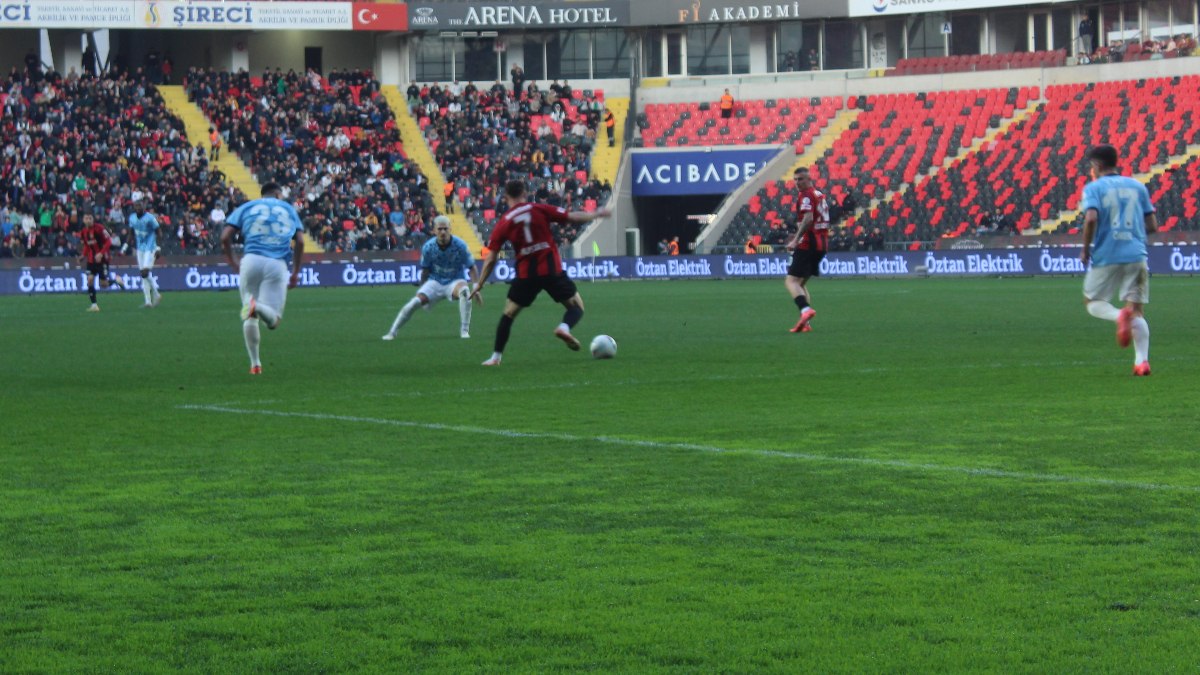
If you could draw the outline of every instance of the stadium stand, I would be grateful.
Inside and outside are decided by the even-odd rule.
[[[302,75],[293,71],[266,71],[261,77],[193,69],[188,72],[185,85],[191,100],[199,104],[223,136],[226,148],[240,154],[260,182],[278,181],[298,197],[306,229],[326,251],[417,249],[427,237],[426,226],[438,212],[426,178],[406,156],[389,107],[369,71],[334,71],[324,78],[311,71]]]
[[[90,213],[112,230],[127,253],[132,240],[124,225],[134,200],[145,198],[163,226],[160,244],[166,253],[211,251],[216,236],[208,225],[208,215],[213,207],[228,208],[245,197],[225,184],[220,173],[210,170],[204,151],[188,142],[181,121],[170,114],[146,77],[129,75],[64,77],[52,72],[39,79],[14,70],[4,81],[0,101],[3,108],[2,136],[4,145],[0,162],[0,220],[5,221],[5,241],[0,256],[75,256],[79,248],[77,234],[84,215]]]
[[[1025,68],[1052,68],[1066,65],[1067,54],[1064,49],[1051,51],[944,56],[915,58],[903,58],[898,61],[896,67],[888,70],[885,76],[901,76],[968,72]]]
[[[809,99],[786,98],[782,99],[748,100],[735,104],[733,116],[723,120],[716,105],[695,102],[687,103],[651,104],[637,117],[637,125],[641,131],[641,145],[651,147],[703,146],[791,143],[799,154],[811,143],[814,137],[827,127],[832,116],[843,107],[840,97],[815,98]]]
[[[1002,233],[1045,231],[1076,233],[1080,224],[1075,210],[1087,177],[1084,152],[1099,137],[1123,149],[1122,172],[1148,181],[1153,196],[1162,202],[1164,229],[1196,229],[1200,131],[1195,122],[1200,111],[1200,76],[1050,86],[1043,101],[1037,87],[851,98],[850,105],[863,108],[862,114],[814,166],[818,183],[839,205],[847,194],[856,194],[867,208],[858,214],[846,213],[833,245],[867,249],[881,234],[885,244],[917,248],[921,242],[996,231],[995,215]],[[769,244],[782,244],[794,217],[794,184],[782,179],[764,186],[734,218],[718,245],[732,249],[756,235]],[[989,130],[994,130],[1031,102],[1037,104],[1010,127],[983,142]]]
[[[1050,86],[1046,91],[1046,99],[1034,113],[988,145],[895,196],[875,214],[866,214],[859,225],[885,227],[890,240],[925,241],[942,237],[956,237],[976,232],[983,213],[997,210],[1021,233],[1077,208],[1080,192],[1088,179],[1084,153],[1099,137],[1122,148],[1122,173],[1143,174],[1185,152],[1188,145],[1200,142],[1200,130],[1193,121],[1200,108],[1200,76],[1180,78]]]
[[[1016,88],[932,93],[893,94],[850,98],[847,105],[862,111],[812,168],[817,181],[839,205],[849,193],[867,200],[882,198],[889,191],[898,190],[959,154],[1028,104],[1035,88]],[[718,244],[722,246],[738,245],[756,233],[772,244],[782,243],[785,226],[793,220],[795,187],[789,179],[769,183],[737,214]]]
[[[469,84],[411,86],[406,92],[408,103],[447,181],[454,183],[458,198],[485,242],[504,207],[502,197],[504,183],[513,178],[527,180],[536,199],[573,210],[594,210],[611,196],[611,186],[592,179],[590,157],[597,135],[604,98],[603,91],[580,90],[555,82],[542,91],[532,82],[516,96],[499,80],[484,90]],[[554,231],[561,245],[573,241],[579,234],[578,226],[566,224]]]

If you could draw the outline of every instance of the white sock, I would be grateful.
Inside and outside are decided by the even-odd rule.
[[[159,287],[156,280],[152,275],[148,275],[146,280],[150,285],[153,294],[159,294]]]
[[[148,278],[143,280],[142,288],[146,304],[150,304],[152,299],[150,287]]]
[[[469,289],[464,287],[459,294],[459,307],[462,331],[469,331],[472,312],[472,308]]]
[[[498,362],[502,359],[502,353],[500,352],[493,352],[491,359],[492,360],[494,360]]]
[[[252,366],[261,366],[261,362],[259,356],[259,347],[261,339],[259,324],[257,319],[248,319],[243,322],[243,329],[246,346],[250,361]]]
[[[560,330],[565,331],[570,334],[570,327],[564,322],[559,324],[556,330]]]
[[[1101,319],[1116,322],[1121,311],[1107,301],[1094,300],[1087,303],[1087,311],[1093,316]]]
[[[1131,322],[1131,329],[1135,351],[1135,365],[1142,363],[1148,360],[1148,355],[1150,336],[1150,331],[1148,325],[1144,317],[1135,317]]]
[[[395,334],[411,317],[414,312],[421,304],[419,297],[414,297],[401,309],[393,323],[389,332]]]

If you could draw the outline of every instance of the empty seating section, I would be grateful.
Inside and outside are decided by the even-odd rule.
[[[862,111],[850,127],[816,163],[814,173],[817,181],[839,205],[849,191],[863,201],[883,197],[887,192],[900,189],[928,171],[960,153],[1027,104],[1030,96],[1036,96],[1035,88],[1017,89],[1004,89],[882,95],[850,98],[848,105]],[[720,245],[737,245],[754,233],[763,234],[768,243],[779,237],[772,232],[784,227],[785,216],[794,212],[794,186],[788,181],[768,184],[734,217],[734,222],[721,239]],[[761,232],[754,229],[756,220],[762,220]]]
[[[1043,68],[1060,67],[1065,65],[1067,55],[1064,49],[1052,51],[1026,52],[945,56],[900,59],[895,68],[889,69],[885,74],[889,76],[920,75],[1030,68]]]
[[[984,211],[1000,210],[1019,232],[1077,208],[1083,185],[1088,181],[1085,153],[1090,145],[1103,141],[1122,149],[1122,172],[1128,175],[1147,172],[1185,150],[1187,145],[1200,141],[1200,130],[1193,121],[1200,110],[1200,75],[1183,78],[1052,86],[1046,89],[1046,101],[1026,119],[1012,126],[1004,135],[931,178],[922,181],[863,219],[862,225],[887,226],[890,240],[924,240],[973,232]]]
[[[1200,161],[1200,157],[1192,157],[1183,164],[1168,171],[1156,175],[1147,185],[1152,201],[1156,207],[1161,230],[1166,231],[1185,229],[1192,230],[1200,229]]]
[[[487,89],[478,90],[472,85],[410,87],[407,91],[409,106],[447,182],[451,183],[470,220],[485,241],[505,208],[503,197],[505,183],[515,178],[525,181],[533,198],[572,210],[594,210],[611,196],[611,186],[597,182],[591,176],[590,160],[603,110],[604,91],[580,90],[556,83],[542,91],[530,86],[515,96],[500,82]],[[575,224],[556,225],[555,234],[561,244],[572,242],[581,231]]]
[[[1156,174],[1146,183],[1151,199],[1157,210],[1160,231],[1191,230],[1200,230],[1200,158],[1195,156],[1178,165],[1174,165]],[[1079,214],[1076,218],[1061,224],[1056,233],[1078,234],[1082,229],[1083,214]]]
[[[301,214],[307,230],[329,251],[408,249],[419,247],[428,235],[427,228],[437,211],[425,178],[405,154],[394,118],[369,71],[332,72],[324,78],[311,71],[306,73],[267,71],[260,77],[243,72],[235,74],[196,69],[188,72],[185,84],[191,100],[199,105],[223,136],[225,149],[237,152],[250,167],[259,183],[278,182],[302,202]]]
[[[704,103],[684,103],[650,104],[638,117],[637,124],[641,131],[641,145],[651,147],[701,146],[787,143],[793,145],[798,153],[802,152],[825,127],[842,106],[841,97],[815,98],[809,99],[795,98],[741,101],[736,103],[732,117],[722,118],[717,105]]]

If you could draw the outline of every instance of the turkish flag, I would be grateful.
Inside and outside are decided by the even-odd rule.
[[[377,31],[407,31],[409,26],[407,8],[407,4],[395,3],[379,3],[353,2],[352,6],[354,30]]]

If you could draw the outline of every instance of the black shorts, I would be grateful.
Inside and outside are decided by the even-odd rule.
[[[87,262],[86,267],[87,273],[94,276],[98,279],[103,280],[109,279],[109,266],[107,261],[103,262]]]
[[[801,278],[806,278],[820,276],[820,263],[825,257],[826,251],[798,249],[793,252],[792,261],[787,272],[789,276]]]
[[[522,307],[529,307],[541,291],[546,291],[554,301],[562,303],[572,298],[578,292],[575,283],[565,274],[560,275],[523,278],[519,278],[512,281],[507,298]]]

